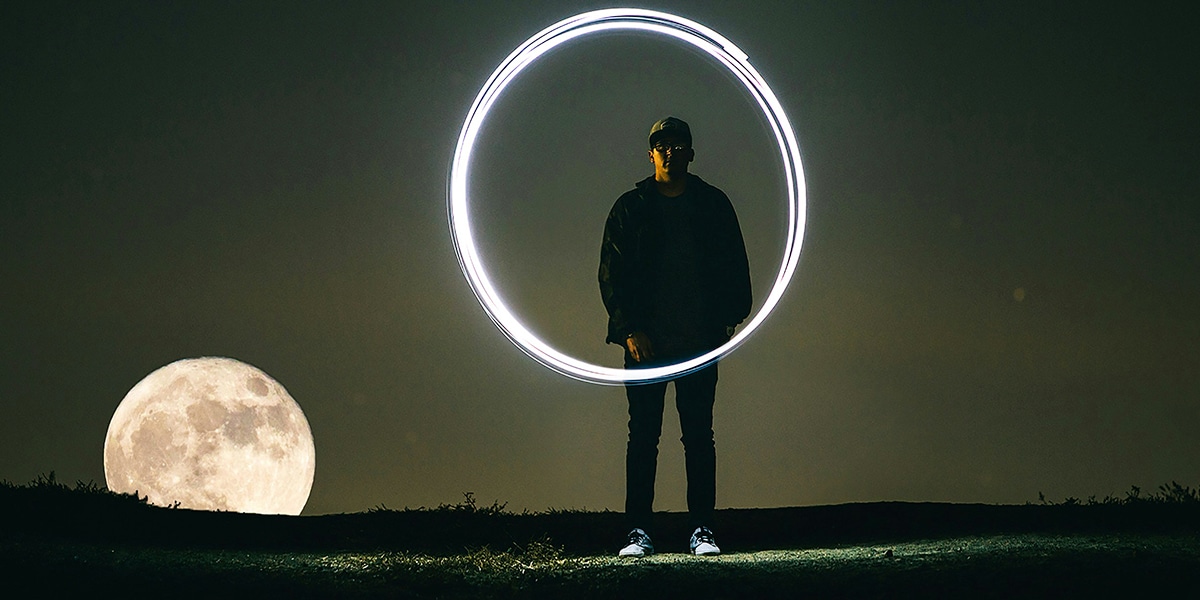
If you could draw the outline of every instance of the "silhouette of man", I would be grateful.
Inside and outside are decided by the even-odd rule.
[[[598,278],[602,298],[609,315],[607,341],[624,347],[626,369],[667,365],[698,356],[728,341],[736,326],[748,316],[751,308],[749,269],[742,235],[733,206],[724,192],[687,171],[695,155],[690,127],[680,119],[668,117],[655,123],[650,130],[648,155],[655,172],[617,199],[605,224]],[[715,503],[716,461],[712,424],[717,375],[717,363],[673,379],[685,453],[688,509],[693,532],[689,546],[696,555],[720,554],[712,532]],[[625,511],[631,531],[619,556],[645,556],[655,551],[650,537],[657,456],[667,382],[625,386],[629,405]]]

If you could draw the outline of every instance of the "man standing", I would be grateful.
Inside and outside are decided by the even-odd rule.
[[[651,126],[649,158],[656,171],[616,200],[605,225],[598,279],[602,298],[609,315],[607,341],[624,347],[626,369],[667,365],[698,356],[728,341],[736,326],[748,316],[751,306],[749,270],[744,243],[733,206],[725,193],[687,171],[695,155],[689,124],[669,116]],[[711,527],[714,516],[716,465],[712,424],[718,364],[714,363],[704,369],[673,379],[685,453],[688,510],[693,532],[690,542],[692,554],[719,555]],[[620,556],[645,556],[654,552],[650,536],[656,464],[667,382],[626,386],[630,417],[627,453],[626,514],[631,530]]]

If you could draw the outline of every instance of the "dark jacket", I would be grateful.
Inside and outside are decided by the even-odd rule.
[[[661,252],[662,227],[668,226],[654,208],[663,197],[656,191],[654,177],[650,177],[637,183],[635,188],[619,197],[612,208],[605,226],[598,277],[602,299],[609,314],[607,342],[623,346],[629,333],[654,329],[653,323],[648,322],[656,307],[650,306],[657,277],[657,262]],[[704,242],[701,246],[702,281],[699,286],[707,296],[705,322],[697,324],[699,329],[713,332],[712,348],[728,340],[725,328],[739,324],[749,315],[752,302],[748,262],[743,239],[733,206],[725,193],[694,175],[689,175],[687,194],[691,195],[690,201],[697,203],[693,225]]]

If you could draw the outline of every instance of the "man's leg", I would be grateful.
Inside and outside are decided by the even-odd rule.
[[[713,410],[717,377],[717,363],[676,380],[676,403],[679,414],[684,448],[687,479],[687,500],[691,527],[712,527],[715,510],[716,486],[716,462],[713,426]]]
[[[625,510],[629,528],[639,528],[650,532],[659,437],[661,433],[666,382],[644,385],[632,385],[625,387],[629,404],[629,432],[626,470],[627,474]]]

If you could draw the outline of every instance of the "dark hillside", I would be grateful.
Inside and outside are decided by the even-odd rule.
[[[97,542],[197,548],[249,549],[306,552],[391,550],[443,555],[484,547],[503,550],[535,542],[552,544],[569,556],[607,555],[623,533],[623,514],[612,512],[557,511],[521,514],[506,513],[501,505],[478,506],[469,494],[462,503],[430,509],[400,510],[378,509],[360,513],[311,516],[291,516],[209,512],[151,506],[133,496],[113,494],[102,488],[83,484],[72,489],[47,478],[26,486],[0,485],[0,537],[19,535]],[[872,542],[1007,534],[1200,533],[1200,503],[1192,490],[1174,484],[1145,499],[1132,494],[1121,500],[1081,503],[1006,505],[888,502],[763,509],[719,509],[718,531],[722,545],[730,551],[797,549]],[[658,513],[656,540],[686,540],[689,533],[684,513]],[[663,552],[687,551],[680,542],[680,548],[662,547]]]

